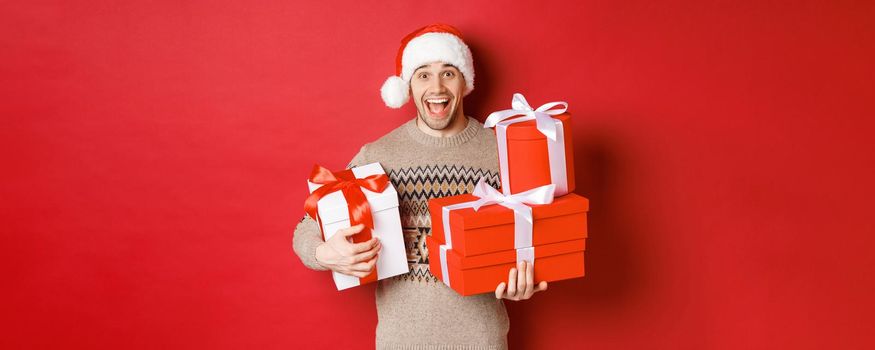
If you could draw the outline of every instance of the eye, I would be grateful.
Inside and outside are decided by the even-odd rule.
[[[418,76],[419,79],[427,79],[428,77],[428,73],[420,73]]]
[[[455,76],[454,72],[450,71],[446,71],[445,73],[444,71],[444,77],[451,78]]]

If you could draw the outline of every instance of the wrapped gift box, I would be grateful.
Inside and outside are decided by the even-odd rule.
[[[517,265],[517,251],[513,249],[472,256],[463,256],[451,249],[446,252],[448,279],[444,279],[441,263],[440,245],[444,243],[439,241],[434,237],[427,237],[426,241],[429,254],[429,265],[431,273],[440,280],[442,280],[458,293],[464,296],[493,292],[501,282],[507,282],[509,270]],[[584,276],[584,261],[585,239],[572,240],[547,244],[534,247],[534,273],[535,283],[542,281],[554,281],[575,278]]]
[[[472,208],[464,208],[449,210],[448,222],[450,226],[452,249],[462,256],[469,256],[516,249],[514,230],[515,218],[512,210],[500,205],[487,205],[476,211]],[[553,199],[550,205],[531,205],[533,220],[531,245],[537,246],[545,244],[584,238],[587,236],[587,212],[590,204],[587,199],[574,193]],[[428,202],[432,225],[431,236],[442,242],[446,242],[444,223],[444,208],[461,203],[469,202],[477,199],[475,195],[465,194],[455,196],[432,199]]]
[[[483,126],[494,127],[498,143],[501,182],[502,190],[505,194],[514,194],[552,183],[556,185],[556,197],[575,191],[575,182],[573,156],[573,149],[570,114],[566,112],[567,106],[566,102],[551,102],[533,110],[521,94],[515,94],[512,101],[513,109],[494,112],[488,116]],[[565,106],[558,109],[553,108],[557,106]]]
[[[507,152],[507,172],[500,175],[506,179],[511,193],[519,193],[540,186],[551,183],[551,174],[550,157],[548,151],[548,140],[536,127],[535,120],[531,120],[508,125],[506,130]],[[565,152],[564,160],[567,183],[566,193],[572,192],[575,188],[572,139],[569,113],[564,113],[553,118],[562,124],[556,123],[563,131],[564,137],[563,147]],[[557,193],[557,196],[565,194]]]
[[[368,276],[363,278],[332,272],[337,289],[341,290],[409,272],[398,207],[398,198],[396,190],[385,178],[388,184],[382,192],[374,192],[365,188],[361,188],[370,210],[370,214],[373,220],[373,230],[367,228],[362,232],[352,236],[352,242],[357,243],[367,241],[373,236],[380,240],[382,247],[375,266],[375,271]],[[317,218],[325,240],[330,239],[337,231],[351,226],[350,213],[350,204],[342,191],[338,189],[323,196],[317,202]],[[337,179],[333,182],[314,183],[312,175],[308,185],[311,193],[323,186],[330,185],[336,185],[338,181],[352,181],[356,179],[362,179],[375,175],[387,176],[379,163],[372,163],[331,174]]]
[[[534,261],[536,281],[552,281],[583,276],[583,254],[587,232],[586,214],[588,210],[588,199],[572,193],[558,198],[553,197],[553,186],[549,185],[521,194],[504,196],[481,181],[475,187],[474,194],[469,194],[433,199],[429,203],[432,225],[432,234],[427,239],[430,269],[433,274],[463,296],[493,291],[502,281],[506,281],[510,269],[519,261]],[[549,196],[532,195],[536,192]]]

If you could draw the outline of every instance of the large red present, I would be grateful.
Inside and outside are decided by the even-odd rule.
[[[432,225],[431,236],[442,242],[450,241],[454,250],[464,256],[476,255],[530,246],[583,238],[587,236],[587,214],[589,203],[586,198],[575,194],[554,198],[549,205],[531,205],[533,221],[531,243],[521,242],[515,245],[515,211],[500,205],[490,205],[474,210],[472,203],[480,198],[472,194],[465,194],[448,197],[431,199],[428,203]],[[445,238],[446,227],[450,227],[451,238]]]
[[[525,260],[535,264],[535,277],[537,281],[552,281],[583,276],[583,254],[587,232],[586,226],[587,198],[572,194],[553,199],[554,185],[548,185],[514,195],[503,195],[480,180],[473,193],[429,200],[429,206],[432,222],[432,235],[427,240],[431,273],[462,295],[471,295],[495,290],[499,283],[506,280],[508,272],[517,262]]]
[[[501,282],[507,282],[508,274],[511,268],[515,267],[518,260],[527,260],[520,258],[518,250],[508,250],[473,256],[465,257],[452,250],[447,251],[445,255],[431,253],[440,251],[442,244],[433,237],[427,237],[426,242],[430,253],[429,266],[432,274],[437,278],[447,284],[458,293],[464,296],[493,292]],[[535,283],[542,281],[553,281],[584,277],[584,261],[585,239],[574,240],[554,243],[529,248],[532,249]],[[445,279],[442,265],[445,258],[446,264],[447,277]]]
[[[498,144],[501,182],[502,191],[506,194],[514,194],[552,183],[556,185],[556,196],[562,196],[575,190],[572,137],[569,115],[566,102],[552,102],[533,109],[522,95],[518,93],[513,96],[512,109],[494,112],[489,115],[484,123],[484,127],[494,127]]]

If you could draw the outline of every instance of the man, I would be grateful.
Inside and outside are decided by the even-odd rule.
[[[524,262],[509,271],[508,282],[497,285],[494,297],[488,294],[462,297],[429,273],[425,237],[430,234],[431,224],[427,204],[427,199],[471,192],[481,176],[494,188],[500,185],[496,140],[493,133],[476,120],[464,115],[462,99],[474,89],[473,58],[459,31],[449,25],[435,24],[417,30],[404,38],[396,60],[396,76],[389,77],[381,89],[381,96],[388,107],[399,108],[412,98],[416,106],[417,116],[379,139],[362,147],[351,162],[351,166],[380,162],[398,192],[410,273],[378,282],[376,294],[378,320],[376,348],[405,348],[502,349],[507,347],[508,316],[501,299],[524,300],[547,288],[546,282],[534,285],[531,265]],[[346,238],[361,231],[362,225],[342,230],[323,243],[317,223],[308,216],[295,229],[294,249],[305,265],[316,270],[330,270],[359,277],[366,276],[374,267],[380,244],[375,238],[363,243],[350,243]]]

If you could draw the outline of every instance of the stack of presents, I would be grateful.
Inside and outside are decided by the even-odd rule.
[[[521,94],[514,94],[511,109],[494,112],[487,117],[484,126],[495,130],[499,153],[501,189],[497,191],[481,179],[470,194],[431,199],[428,203],[432,225],[432,234],[426,240],[431,273],[461,295],[472,295],[494,291],[501,282],[507,282],[508,271],[521,261],[533,262],[535,282],[562,280],[584,276],[584,255],[587,226],[588,199],[574,193],[574,172],[570,116],[565,102],[552,102],[533,109]],[[400,223],[397,195],[378,162],[335,173],[317,167],[309,182],[311,194],[304,208],[319,221],[325,240],[339,229],[362,223],[368,228],[353,237],[353,242],[363,242],[377,235],[383,247],[374,272],[363,279],[334,272],[334,279],[339,290],[409,272]]]

